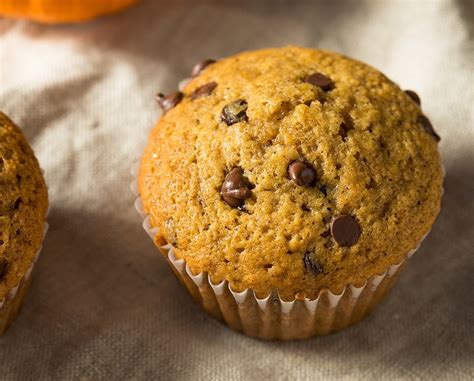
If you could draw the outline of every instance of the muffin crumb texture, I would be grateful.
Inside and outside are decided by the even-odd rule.
[[[210,61],[194,70],[194,77],[179,96],[174,95],[166,107],[166,113],[151,133],[142,161],[139,176],[139,188],[146,212],[150,215],[152,225],[158,227],[157,243],[169,242],[174,245],[176,257],[185,259],[193,273],[208,272],[213,282],[227,279],[234,290],[254,289],[260,298],[275,290],[288,300],[298,297],[316,298],[323,287],[339,294],[347,284],[361,285],[370,277],[384,272],[389,266],[400,262],[428,231],[439,211],[442,185],[441,165],[437,145],[439,137],[422,111],[417,93],[404,91],[378,71],[366,65],[335,53],[294,47],[288,47],[242,53],[216,62]]]
[[[6,115],[0,112],[0,300],[2,300],[13,287],[17,286],[31,265],[41,244],[43,236],[43,225],[48,203],[47,189],[38,163],[33,152],[21,132]]]

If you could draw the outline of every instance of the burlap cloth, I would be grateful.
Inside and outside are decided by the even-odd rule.
[[[0,341],[0,379],[61,379],[262,380],[419,380],[465,380],[474,378],[474,281],[474,75],[474,21],[472,1],[371,1],[367,2],[249,1],[150,1],[117,16],[77,26],[43,26],[32,23],[0,20],[0,108],[23,127],[45,170],[51,198],[50,228],[25,306],[17,322]],[[405,88],[415,89],[421,96],[423,108],[442,137],[440,145],[447,171],[443,210],[428,239],[412,260],[388,299],[364,322],[338,334],[301,342],[271,343],[256,341],[229,330],[200,311],[191,301],[142,229],[132,203],[129,167],[145,143],[147,134],[159,115],[154,96],[157,91],[171,92],[199,59],[229,55],[241,50],[291,44],[334,49],[374,65]]]

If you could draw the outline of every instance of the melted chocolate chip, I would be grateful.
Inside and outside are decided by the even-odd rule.
[[[197,76],[208,66],[216,62],[216,60],[212,59],[207,59],[200,62],[194,66],[191,73],[192,77],[196,77]]]
[[[221,118],[228,126],[232,125],[236,123],[249,120],[246,113],[248,106],[246,100],[239,99],[225,106],[222,111]]]
[[[0,282],[3,279],[6,274],[7,266],[7,261],[3,259],[1,259],[0,262]]]
[[[166,96],[162,93],[158,93],[156,97],[157,102],[162,109],[164,115],[166,113],[173,108],[183,100],[184,94],[181,92],[176,92]]]
[[[331,223],[331,234],[334,239],[340,246],[347,247],[354,245],[358,241],[361,231],[359,225],[354,217],[350,215],[342,215],[335,218]]]
[[[315,275],[322,274],[323,270],[322,266],[315,260],[314,255],[313,253],[307,252],[304,255],[303,260],[306,271],[309,272],[313,273]]]
[[[300,186],[304,186],[309,187],[314,185],[317,179],[316,171],[310,163],[299,160],[296,160],[289,164],[287,171],[288,175],[292,181],[296,184]]]
[[[419,105],[421,105],[421,100],[417,93],[411,90],[405,90],[405,92],[413,101]]]
[[[198,98],[207,96],[211,94],[213,90],[217,87],[217,83],[215,82],[211,82],[197,88],[194,92],[190,95],[191,99],[196,99]]]
[[[227,175],[221,187],[221,195],[223,200],[229,205],[233,207],[238,208],[242,207],[246,199],[251,198],[251,190],[253,186],[246,177],[243,176],[243,172],[242,168],[238,167],[234,167]]]
[[[311,84],[320,88],[324,91],[328,91],[332,89],[333,85],[333,83],[330,78],[320,73],[315,73],[306,77],[305,82]]]
[[[441,139],[440,136],[436,133],[431,123],[427,117],[423,115],[420,115],[417,121],[427,133],[433,136],[438,143]]]

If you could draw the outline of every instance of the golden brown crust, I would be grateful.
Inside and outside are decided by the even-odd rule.
[[[43,235],[43,225],[48,203],[47,189],[38,163],[33,152],[21,132],[6,115],[0,112],[0,262],[6,265],[0,280],[0,301],[13,287],[17,286],[31,265],[42,241]]]
[[[419,125],[420,107],[396,85],[373,68],[335,53],[294,47],[240,53],[211,65],[186,86],[184,99],[161,119],[150,135],[139,173],[139,188],[145,209],[160,232],[156,239],[174,243],[177,257],[183,257],[194,272],[208,271],[214,281],[227,279],[234,289],[252,288],[262,295],[275,289],[288,299],[298,294],[314,298],[323,286],[337,292],[347,284],[359,284],[399,262],[410,249],[414,248],[433,223],[439,211],[442,183],[441,165],[436,140]],[[223,201],[220,192],[225,176],[236,166],[243,168],[243,175],[254,185],[251,198],[244,200],[246,212],[233,208]],[[354,215],[362,231],[356,243],[348,247],[340,246],[329,233],[331,220],[343,214]],[[298,159],[310,163],[317,171],[317,181],[314,187],[297,186],[287,175],[288,164]],[[240,99],[247,101],[246,119],[229,126],[220,119],[224,106]],[[332,80],[331,89],[327,91],[304,81],[313,72],[322,73]],[[198,88],[210,82],[218,83],[209,95],[193,99],[189,96]],[[312,270],[304,265],[307,252],[317,264]]]

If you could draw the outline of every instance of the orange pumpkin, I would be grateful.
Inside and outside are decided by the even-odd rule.
[[[56,23],[79,22],[89,20],[99,16],[115,12],[138,2],[140,0],[0,0],[0,16],[5,16],[17,18],[26,18],[46,23]]]

